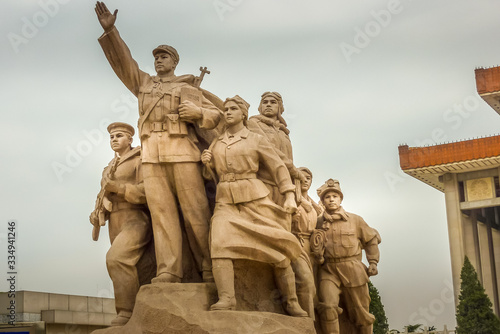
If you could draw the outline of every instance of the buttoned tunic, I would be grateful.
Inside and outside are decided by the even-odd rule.
[[[195,76],[188,75],[172,78],[168,80],[163,80],[156,76],[152,76],[139,69],[137,62],[133,59],[129,49],[114,26],[109,32],[106,32],[98,39],[109,62],[116,74],[129,90],[138,98],[139,110],[139,116],[138,127],[143,151],[141,160],[146,163],[173,162],[195,162],[200,161],[200,152],[197,146],[199,140],[197,128],[212,129],[216,127],[220,119],[220,111],[206,98],[202,96],[201,103],[202,119],[194,123],[183,122],[187,129],[187,135],[170,135],[167,124],[178,115],[178,107],[180,103],[181,91],[184,88],[197,90],[192,85]]]
[[[346,213],[342,207],[339,211],[342,218],[334,221],[333,223],[326,221],[323,213],[318,219],[317,229],[327,229],[326,235],[327,237],[326,247],[324,256],[325,260],[319,271],[319,280],[329,280],[333,282],[338,286],[355,287],[367,284],[369,280],[366,270],[366,266],[361,262],[362,256],[362,249],[365,249],[366,257],[369,263],[373,262],[378,263],[379,259],[379,255],[378,245],[380,241],[378,233],[372,228],[359,216],[352,213]]]
[[[364,249],[369,263],[378,263],[379,259],[378,245],[380,241],[380,237],[377,231],[369,227],[361,217],[352,213],[347,213],[341,206],[332,217],[332,221],[325,219],[325,212],[318,219],[317,229],[326,229],[327,242],[324,256],[325,262],[319,267],[319,291],[318,295],[321,307],[324,311],[321,315],[322,320],[328,322],[335,320],[338,308],[341,294],[344,299],[348,317],[352,323],[361,327],[360,331],[370,331],[375,318],[369,311],[370,300],[368,286],[369,279],[366,266],[361,262],[362,254],[362,249]],[[339,333],[339,322],[332,322],[332,333]]]
[[[292,183],[287,169],[267,139],[244,128],[230,138],[227,132],[218,138],[212,147],[213,158],[211,163],[215,168],[220,180],[217,187],[216,204],[211,227],[211,246],[212,258],[245,259],[275,264],[287,259],[295,259],[300,255],[301,249],[299,242],[287,229],[289,216],[282,207],[278,206],[267,197],[269,191],[260,179],[255,177],[261,167],[273,171],[274,181],[282,193],[293,191],[294,187]]]
[[[175,276],[179,279],[183,277],[183,249],[182,243],[183,235],[178,207],[181,209],[188,241],[198,271],[210,271],[211,267],[208,241],[210,212],[200,165],[201,153],[198,145],[203,139],[207,144],[212,140],[203,136],[210,132],[203,130],[214,129],[220,120],[221,112],[193,86],[194,76],[190,75],[163,79],[140,70],[130,51],[114,26],[110,31],[106,32],[99,38],[99,42],[109,62],[116,74],[129,90],[138,98],[139,110],[138,130],[141,139],[143,170],[145,189],[148,205],[151,212],[156,254],[158,276],[166,274]],[[202,118],[194,122],[184,122],[179,119],[178,109],[182,97],[200,104]]]
[[[246,127],[235,134],[233,138],[229,138],[227,132],[219,137],[212,149],[215,167],[217,174],[222,175],[233,174],[237,175],[248,174],[253,176],[244,178],[230,182],[222,182],[218,185],[216,198],[216,202],[221,203],[238,203],[247,202],[265,197],[269,194],[269,190],[265,187],[262,181],[256,177],[260,165],[264,167],[277,185],[280,193],[284,193],[288,191],[293,191],[295,188],[291,182],[288,170],[276,153],[268,140],[264,137],[250,131]]]
[[[109,234],[111,246],[106,256],[106,263],[108,271],[113,283],[115,298],[115,306],[118,314],[121,311],[132,312],[135,302],[135,298],[139,288],[140,278],[146,281],[152,277],[143,277],[155,269],[154,255],[148,248],[152,238],[151,225],[147,208],[141,171],[140,148],[136,147],[121,156],[112,179],[125,188],[125,192],[121,194],[112,193],[107,195],[112,205],[109,215]],[[114,158],[103,172],[103,177],[109,173],[110,165],[114,163]],[[104,180],[100,183],[104,186]]]

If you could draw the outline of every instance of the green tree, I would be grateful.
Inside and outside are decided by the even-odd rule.
[[[479,280],[475,270],[467,257],[465,257],[463,267],[461,273],[461,286],[456,316],[457,324],[457,334],[496,334],[500,333],[500,320],[493,312],[491,302]]]
[[[375,288],[371,282],[369,282],[369,293],[371,300],[369,309],[370,313],[375,316],[375,321],[373,325],[373,334],[386,334],[389,329],[388,320],[385,313],[384,307],[381,300],[379,293],[376,287]]]
[[[417,324],[413,325],[408,325],[403,328],[408,330],[408,333],[412,333],[417,331],[416,330],[420,328],[423,325],[421,324]]]

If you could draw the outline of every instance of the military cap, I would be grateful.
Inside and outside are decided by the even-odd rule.
[[[339,181],[338,180],[328,179],[321,187],[317,189],[317,193],[321,200],[323,200],[323,198],[328,192],[332,191],[337,192],[340,196],[343,201],[343,194],[341,190]]]
[[[152,51],[154,57],[157,53],[164,52],[168,53],[173,59],[177,64],[179,61],[179,56],[176,50],[176,49],[171,46],[167,45],[160,45]]]
[[[123,132],[128,133],[132,136],[136,133],[135,132],[134,128],[130,125],[126,123],[120,122],[113,122],[115,123],[111,123],[107,128],[108,132],[111,134],[112,132],[119,131]]]
[[[261,100],[268,96],[270,96],[274,98],[280,102],[282,103],[282,97],[278,92],[274,92],[268,91],[261,95]]]
[[[267,97],[271,97],[277,100],[279,105],[279,112],[281,115],[284,111],[283,100],[281,94],[277,93],[279,92],[274,92],[269,91],[265,92],[261,95],[261,104],[263,99],[264,100]]]

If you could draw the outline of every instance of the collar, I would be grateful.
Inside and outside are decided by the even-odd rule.
[[[152,78],[153,82],[158,83],[172,83],[176,82],[177,83],[184,82],[192,85],[194,82],[194,75],[187,75],[175,76],[175,75],[168,79],[161,79],[159,76],[155,75],[156,76],[152,76]]]
[[[122,164],[123,162],[128,160],[138,155],[140,155],[141,151],[141,150],[140,146],[138,146],[133,148],[122,156],[120,158],[118,165]],[[117,158],[116,157],[116,155],[115,157],[112,161]]]
[[[342,206],[337,210],[337,211],[332,214],[328,214],[325,210],[323,213],[323,214],[325,221],[332,223],[342,220],[345,221],[347,221],[349,217],[349,214],[344,210]]]
[[[272,120],[265,116],[261,115],[255,115],[250,118],[254,118],[263,123],[269,126],[271,126],[275,128],[275,129],[279,131],[280,130],[284,132],[287,136],[290,132],[290,131],[291,130],[287,129],[286,125],[282,124],[279,119],[275,120]]]
[[[301,202],[300,204],[305,210],[308,214],[313,208],[313,207],[310,199],[308,195],[306,199],[306,197],[303,197]]]
[[[249,131],[247,127],[242,127],[244,128],[234,134],[229,137],[229,134],[227,130],[221,135],[219,136],[219,140],[227,144],[228,143],[237,141],[241,139],[246,139],[248,136],[250,131]]]

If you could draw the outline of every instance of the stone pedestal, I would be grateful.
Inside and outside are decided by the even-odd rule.
[[[142,286],[138,294],[132,317],[125,327],[111,327],[106,329],[94,331],[93,334],[179,334],[183,333],[200,334],[229,334],[233,333],[243,334],[247,333],[290,334],[315,334],[313,321],[309,318],[298,318],[269,312],[247,311],[208,311],[210,305],[217,301],[217,291],[214,283],[161,283]]]

